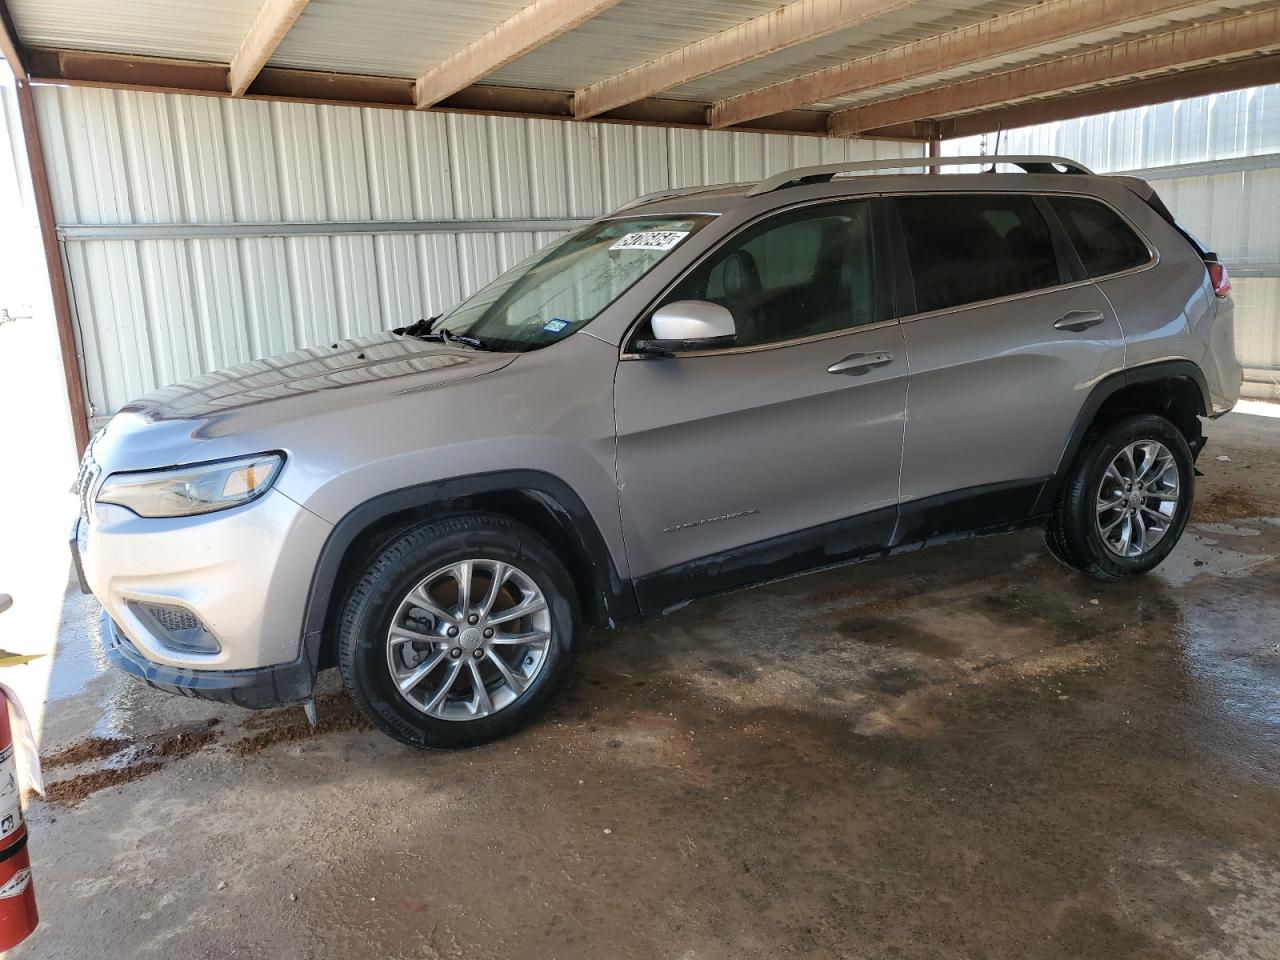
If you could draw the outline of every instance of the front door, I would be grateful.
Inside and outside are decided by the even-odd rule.
[[[895,523],[908,371],[901,329],[886,318],[889,307],[876,278],[872,200],[860,199],[795,208],[748,227],[711,253],[661,301],[709,300],[727,307],[734,315],[738,338],[733,348],[660,359],[626,357],[619,365],[615,391],[620,502],[629,561],[646,609],[662,608],[692,596],[832,562],[887,545]],[[649,335],[643,323],[634,338]]]

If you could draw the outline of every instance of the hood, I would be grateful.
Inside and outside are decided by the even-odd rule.
[[[406,389],[422,389],[494,371],[509,364],[517,354],[484,352],[414,339],[388,332],[319,347],[314,347],[251,362],[160,389],[123,407],[120,412],[149,421],[205,419],[265,404],[280,404],[291,399],[312,398],[324,392],[368,388],[348,398],[323,398],[325,403],[355,402],[368,398],[370,387],[379,396]]]

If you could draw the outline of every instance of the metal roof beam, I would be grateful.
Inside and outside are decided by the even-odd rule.
[[[713,103],[710,120],[713,127],[722,128],[775,113],[858,93],[891,84],[929,76],[942,71],[1004,57],[1052,43],[1157,17],[1174,15],[1181,10],[1204,6],[1200,0],[1049,0],[1045,3],[1022,9],[912,43],[905,44]]]
[[[0,0],[0,53],[9,64],[16,77],[22,78],[27,76],[27,71],[20,41],[10,13],[4,0]]]
[[[265,0],[231,61],[228,82],[231,95],[237,97],[244,95],[303,11],[310,0]]]
[[[646,98],[700,78],[851,27],[913,5],[919,0],[799,0],[767,14],[754,18],[583,88],[574,93],[574,114],[579,119],[586,119]]]
[[[616,4],[620,0],[534,0],[536,1],[418,78],[415,84],[415,103],[420,108],[430,107],[578,26]]]
[[[1077,55],[935,88],[834,113],[831,118],[831,132],[841,137],[917,119],[938,118],[986,109],[1024,100],[1224,60],[1243,58],[1280,49],[1280,7],[1199,24],[1093,50]]]
[[[1280,55],[1271,55],[1182,70],[1174,73],[1116,84],[1048,99],[1038,99],[934,122],[940,136],[947,138],[961,137],[1099,114],[1280,82]],[[884,127],[872,132],[878,137],[888,132]]]
[[[74,50],[32,48],[26,52],[30,75],[42,82],[222,97],[229,97],[227,64]],[[414,109],[414,81],[404,78],[343,74],[266,66],[252,85],[244,99],[375,107],[389,109]],[[433,111],[572,121],[571,92],[480,84],[468,87],[429,108]],[[600,122],[683,128],[706,129],[707,104],[654,98],[635,103],[597,118]],[[827,114],[816,111],[792,111],[738,128],[753,132],[827,137]],[[929,134],[916,131],[929,125],[907,125],[913,128],[881,139],[925,139]]]

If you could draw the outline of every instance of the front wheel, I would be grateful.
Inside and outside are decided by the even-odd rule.
[[[1187,523],[1194,492],[1194,459],[1182,433],[1168,419],[1153,414],[1132,415],[1090,430],[1074,462],[1046,534],[1053,555],[1069,566],[1100,580],[1115,580],[1147,572],[1159,564],[1173,550]]]
[[[409,745],[431,749],[473,746],[509,734],[528,722],[562,680],[571,660],[580,623],[572,580],[549,546],[530,529],[498,515],[473,514],[434,521],[407,532],[382,551],[355,586],[344,607],[339,636],[339,663],[345,685],[356,702],[378,728]]]

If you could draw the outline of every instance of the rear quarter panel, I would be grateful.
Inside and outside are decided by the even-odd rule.
[[[1099,281],[1097,285],[1108,298],[1120,322],[1126,341],[1125,367],[1130,368],[1170,359],[1187,359],[1203,367],[1219,305],[1202,260],[1181,235],[1124,184],[1117,181],[1095,180],[1090,191],[1113,205],[1129,219],[1156,252],[1158,263],[1151,269]]]

